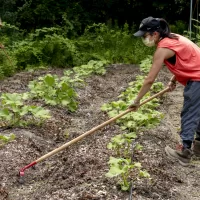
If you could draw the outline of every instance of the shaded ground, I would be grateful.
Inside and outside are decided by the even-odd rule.
[[[100,110],[101,104],[116,100],[118,95],[127,87],[129,82],[134,81],[136,76],[139,72],[138,68],[133,65],[111,65],[105,76],[94,76],[88,79],[85,89],[78,89],[80,106],[76,113],[70,113],[65,109],[54,107],[47,107],[52,112],[52,118],[41,127],[31,127],[24,129],[10,129],[0,131],[4,135],[12,133],[16,134],[16,140],[6,145],[0,149],[0,200],[91,200],[123,200],[128,199],[128,193],[119,191],[116,182],[112,179],[106,179],[105,174],[108,170],[108,162],[111,152],[106,147],[111,137],[120,133],[120,129],[116,124],[112,124],[106,127],[65,150],[36,165],[36,169],[28,169],[25,173],[25,184],[21,186],[18,182],[18,175],[19,169],[59,146],[100,124],[108,119],[107,115]],[[167,199],[172,200],[195,200],[200,199],[199,182],[200,177],[198,160],[194,161],[191,166],[183,168],[177,163],[166,158],[164,151],[165,145],[175,146],[179,139],[177,132],[180,122],[179,116],[182,103],[182,86],[178,86],[177,90],[162,99],[163,103],[159,109],[165,113],[165,117],[159,126],[154,129],[139,133],[139,142],[145,147],[143,153],[136,155],[137,159],[141,162],[145,169],[151,174],[152,180],[137,182],[133,194],[135,200]],[[62,69],[56,69],[47,71],[41,71],[33,73],[20,73],[12,77],[0,82],[0,92],[23,92],[27,90],[27,82],[37,77],[47,73],[55,73],[62,76]],[[159,76],[160,81],[167,83],[171,75],[164,69]]]

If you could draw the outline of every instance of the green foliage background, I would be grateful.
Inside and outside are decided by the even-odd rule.
[[[116,20],[121,28],[126,21],[131,27],[133,23],[138,25],[142,18],[153,15],[156,17],[162,17],[173,23],[179,19],[188,23],[189,15],[189,9],[190,1],[182,0],[170,0],[166,1],[152,0],[142,0],[138,1],[134,0],[125,0],[121,1],[117,0],[83,0],[79,1],[73,0],[34,0],[6,0],[0,1],[0,15],[3,20],[11,24],[14,24],[21,29],[31,32],[36,29],[40,29],[44,27],[51,27],[60,26],[65,27],[68,37],[79,34],[84,31],[87,25],[90,25],[94,23],[107,23],[109,22],[113,24]]]
[[[110,63],[138,63],[148,55],[153,53],[153,49],[144,46],[139,38],[134,38],[133,32],[126,23],[121,29],[118,26],[110,27],[104,24],[94,24],[87,27],[82,35],[72,39],[68,39],[63,28],[58,28],[54,27],[48,28],[37,29],[32,33],[30,33],[24,37],[22,32],[15,27],[8,24],[4,24],[5,29],[15,29],[16,41],[11,41],[12,38],[4,32],[3,39],[3,44],[7,45],[5,50],[1,49],[0,60],[1,77],[11,75],[16,71],[35,68],[48,67],[56,67],[69,68],[86,64],[91,60],[102,61],[106,60]]]
[[[0,43],[3,43],[10,60],[0,48],[0,78],[6,76],[10,76],[17,71],[26,69],[50,67],[58,67],[69,68],[86,64],[91,60],[102,61],[106,60],[110,63],[128,63],[137,64],[148,55],[152,55],[154,49],[145,47],[142,43],[140,39],[132,37],[134,32],[143,18],[154,14],[154,17],[162,17],[167,19],[173,32],[183,33],[187,28],[189,13],[188,8],[189,2],[185,0],[170,0],[166,3],[158,1],[139,1],[133,0],[118,1],[110,0],[106,1],[98,0],[67,1],[61,0],[56,1],[50,0],[8,0],[4,1],[0,1],[0,16],[3,22],[3,26],[0,30]]]

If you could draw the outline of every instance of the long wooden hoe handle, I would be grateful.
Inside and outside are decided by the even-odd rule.
[[[100,129],[113,122],[130,112],[134,110],[130,108],[125,111],[114,117],[95,127],[79,136],[72,140],[59,147],[48,153],[39,158],[33,162],[26,166],[20,170],[20,176],[22,176],[24,175],[24,171],[32,166],[33,166],[38,163],[51,156],[61,151],[71,145],[79,141],[88,135],[89,135]],[[149,98],[142,102],[140,105],[141,106],[145,104],[155,98],[169,91],[169,87],[167,87],[167,88],[163,90]]]

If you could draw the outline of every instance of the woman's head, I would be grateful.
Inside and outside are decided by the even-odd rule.
[[[139,30],[133,35],[139,37],[140,37],[144,36],[147,32],[151,33],[159,29],[160,27],[160,20],[157,18],[150,17],[143,19],[139,27]]]
[[[144,19],[143,19],[140,25],[139,30],[134,35],[134,36],[141,37],[143,41],[146,46],[153,46],[157,44],[160,40],[166,37],[173,39],[177,39],[177,36],[171,33],[168,23],[164,19],[160,18],[157,18],[149,17]]]

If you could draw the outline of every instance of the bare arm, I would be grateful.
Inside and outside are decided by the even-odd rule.
[[[162,65],[165,59],[167,59],[175,55],[175,52],[169,49],[165,48],[158,48],[155,53],[153,59],[153,63],[148,75],[147,76],[145,79],[143,84],[135,100],[135,102],[140,102],[140,101],[147,92],[149,91],[157,76],[162,67]],[[174,79],[175,81],[175,76]]]

